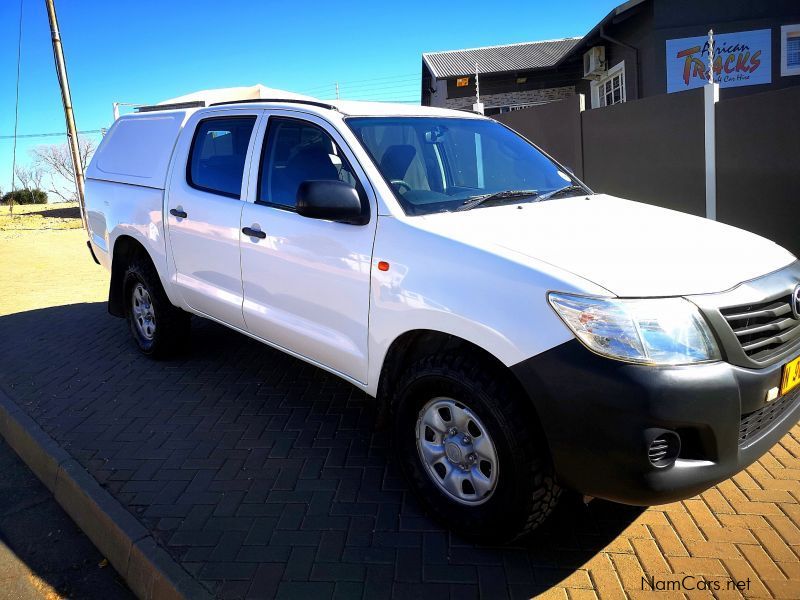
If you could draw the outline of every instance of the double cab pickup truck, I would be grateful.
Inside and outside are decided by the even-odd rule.
[[[788,432],[800,417],[800,261],[772,241],[717,222],[592,191],[566,168],[509,128],[481,115],[427,107],[277,98],[206,106],[163,106],[118,118],[101,143],[86,173],[86,213],[92,254],[110,271],[109,312],[128,320],[135,345],[148,357],[169,357],[189,335],[190,315],[209,319],[330,372],[376,398],[388,419],[397,458],[414,493],[452,530],[473,539],[508,541],[531,532],[552,512],[564,490],[634,505],[665,503],[692,496],[746,468]]]

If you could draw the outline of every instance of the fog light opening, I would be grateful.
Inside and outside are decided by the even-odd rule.
[[[650,444],[648,451],[648,457],[650,462],[653,466],[661,468],[669,466],[673,464],[679,455],[681,445],[680,438],[675,432],[665,432],[658,435]]]

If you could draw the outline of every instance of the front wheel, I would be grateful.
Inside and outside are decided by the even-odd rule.
[[[170,303],[162,286],[156,270],[150,262],[141,259],[132,263],[126,270],[123,282],[126,302],[126,314],[134,340],[142,353],[155,358],[166,358],[176,353],[186,343],[190,326],[190,315]]]
[[[555,482],[549,457],[529,403],[499,368],[494,368],[482,357],[467,353],[429,357],[410,367],[398,386],[394,404],[394,442],[403,468],[416,495],[452,530],[467,538],[487,542],[508,542],[530,533],[553,511],[560,496],[560,489]]]

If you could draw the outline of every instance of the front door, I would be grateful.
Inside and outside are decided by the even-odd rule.
[[[244,189],[243,178],[252,148],[252,135],[258,118],[257,114],[229,109],[191,119],[184,128],[193,134],[183,136],[175,155],[188,157],[174,165],[166,205],[166,215],[175,271],[175,282],[185,301],[192,309],[244,330],[239,242],[241,212],[244,204],[241,198]]]
[[[377,215],[370,203],[366,177],[334,128],[321,119],[304,113],[276,111],[269,116],[258,159],[254,157],[251,188],[256,196],[243,206],[241,226],[247,230],[241,233],[241,265],[244,299],[243,311],[248,332],[360,382],[366,382],[368,353],[368,328],[371,256]],[[297,189],[304,180],[345,180],[358,190],[370,219],[368,225],[353,225],[302,217],[295,212]]]

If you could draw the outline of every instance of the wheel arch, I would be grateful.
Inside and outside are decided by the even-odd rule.
[[[156,266],[144,245],[133,236],[122,234],[115,239],[112,250],[111,274],[109,287],[108,308],[109,313],[118,317],[125,317],[124,282],[125,273],[128,266],[135,258],[142,258],[149,261]]]
[[[387,350],[382,363],[376,396],[381,404],[381,411],[390,408],[393,396],[393,386],[406,368],[417,360],[432,354],[454,351],[472,352],[486,360],[488,368],[503,374],[507,377],[509,382],[521,397],[528,400],[534,418],[540,423],[535,399],[528,392],[510,367],[504,364],[501,359],[474,342],[453,334],[442,331],[429,329],[413,329],[405,332],[396,337]]]

